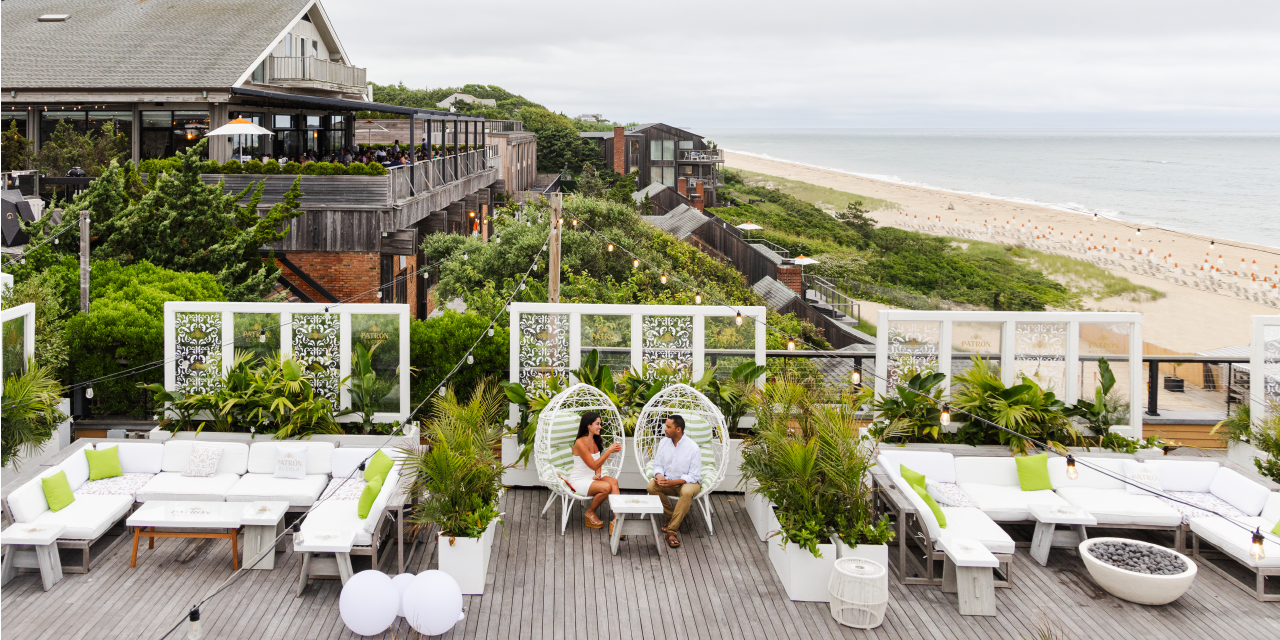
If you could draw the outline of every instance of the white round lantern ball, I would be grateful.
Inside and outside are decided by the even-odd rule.
[[[370,636],[380,634],[389,628],[395,621],[398,609],[397,600],[398,592],[390,577],[380,571],[367,570],[357,573],[349,579],[342,589],[339,602],[340,615],[345,625],[353,632],[362,636]]]
[[[403,598],[404,594],[408,587],[416,576],[410,573],[402,573],[392,578],[392,582],[397,590],[398,616],[404,617]]]
[[[436,570],[430,570],[417,574],[403,595],[403,608],[404,616],[414,630],[428,636],[437,636],[450,630],[462,617],[462,608],[463,602],[461,590],[455,579],[446,573]]]

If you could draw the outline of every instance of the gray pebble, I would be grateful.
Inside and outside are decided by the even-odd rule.
[[[1088,547],[1089,553],[1097,559],[1105,563],[1122,569],[1139,573],[1155,575],[1173,575],[1182,573],[1187,570],[1185,562],[1172,552],[1131,543],[1119,542],[1099,542]]]

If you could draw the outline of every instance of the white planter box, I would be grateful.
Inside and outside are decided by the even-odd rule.
[[[817,545],[822,557],[814,557],[810,552],[795,545],[783,541],[780,536],[776,536],[768,541],[768,554],[776,572],[783,585],[790,600],[795,601],[820,602],[830,602],[829,583],[836,559],[836,545],[828,544]]]
[[[507,487],[525,486],[523,487],[543,486],[538,477],[536,466],[531,457],[528,463],[507,469],[503,476],[503,482]],[[502,437],[502,462],[503,466],[513,464],[517,461],[522,447],[514,434]]]
[[[455,579],[464,595],[483,595],[487,575],[493,538],[495,534],[497,518],[495,519],[479,538],[448,537],[437,533],[439,569]]]
[[[876,562],[888,570],[888,544],[875,545],[869,544],[861,544],[854,547],[848,546],[837,537],[832,539],[837,549],[837,558],[860,558]]]
[[[746,488],[745,500],[747,512],[751,520],[757,536],[760,541],[766,541],[771,525],[775,521],[772,515],[772,504],[765,498],[751,492],[757,485],[751,481]]]
[[[318,434],[305,439],[292,438],[281,442],[295,442],[300,440],[318,442],[332,442],[339,446],[354,447],[388,447],[392,448],[419,443],[419,428],[417,424],[410,424],[402,434],[390,439],[388,435],[350,435]],[[206,429],[197,434],[193,431],[180,431],[175,434],[157,427],[148,432],[148,439],[162,441],[170,439],[191,440],[195,439],[214,442],[243,442],[247,444],[275,441],[273,434],[267,433],[252,434],[240,432],[218,432]]]
[[[1250,469],[1254,469],[1254,459],[1260,459],[1266,460],[1266,456],[1263,452],[1252,445],[1238,440],[1233,440],[1228,442],[1228,460],[1242,466]]]

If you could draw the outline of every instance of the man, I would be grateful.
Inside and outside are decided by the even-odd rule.
[[[395,154],[400,154],[401,150],[398,138],[397,140],[396,138],[393,145],[393,149],[392,149]]]
[[[685,419],[679,415],[671,415],[665,422],[666,437],[659,443],[654,462],[654,477],[646,487],[649,494],[662,496],[662,504],[667,525],[663,528],[669,547],[678,548],[680,544],[678,533],[681,524],[701,490],[701,468],[702,456],[699,445],[684,436]],[[674,510],[666,496],[679,497]]]

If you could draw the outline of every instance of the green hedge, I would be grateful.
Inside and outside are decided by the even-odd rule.
[[[386,167],[376,163],[363,164],[354,162],[347,167],[339,163],[316,162],[303,165],[295,162],[290,162],[282,166],[274,162],[264,163],[256,159],[243,163],[233,159],[221,164],[215,161],[205,161],[201,163],[200,172],[208,174],[292,175],[341,175],[380,176],[387,174]],[[178,166],[177,158],[143,160],[140,164],[140,172],[148,174],[162,173],[176,171]]]

